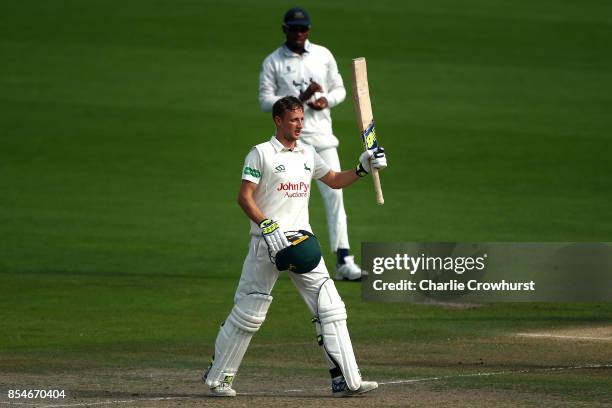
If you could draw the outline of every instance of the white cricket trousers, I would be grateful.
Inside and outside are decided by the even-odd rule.
[[[271,300],[270,296],[280,273],[269,259],[267,246],[262,236],[251,236],[248,254],[244,262],[241,276],[235,296],[235,305],[226,322],[220,329],[215,345],[214,363],[207,372],[206,381],[209,387],[215,387],[225,379],[231,383],[241,363],[253,335],[259,328],[265,319],[268,307],[262,304],[258,309],[240,310],[239,304],[247,304],[256,297]],[[334,299],[329,297],[336,291],[334,282],[330,278],[322,258],[317,267],[311,272],[304,274],[298,274],[287,272],[307,305],[312,315],[319,317],[318,307],[322,304],[328,308],[323,310],[325,318],[329,320],[331,312],[344,313],[343,323],[346,319],[346,311],[339,295]],[[348,370],[349,378],[360,379],[347,327],[337,320],[329,321],[327,331],[332,324],[336,332],[328,336],[332,348],[328,353],[327,348],[322,348],[331,373],[341,367]],[[318,320],[315,326],[317,334],[322,337],[325,329]],[[345,365],[338,366],[337,362],[340,357],[345,357]],[[329,310],[330,301],[335,305],[335,309]],[[343,353],[333,358],[329,353]],[[320,295],[324,303],[320,302]]]
[[[251,236],[248,254],[244,261],[241,277],[236,292],[234,300],[236,302],[243,296],[253,293],[258,293],[270,295],[280,273],[271,262],[268,255],[268,249],[264,239],[260,236]],[[317,267],[311,272],[304,274],[288,273],[293,283],[306,303],[312,315],[317,315],[317,303],[319,291],[324,282],[330,278],[328,271],[322,258]]]
[[[323,200],[326,213],[329,235],[330,247],[332,252],[336,252],[338,248],[350,248],[349,243],[347,225],[347,217],[343,202],[343,194],[342,189],[333,189],[328,186],[319,180],[316,181]],[[336,147],[316,151],[329,166],[332,170],[337,172],[341,171],[340,163],[338,153]]]

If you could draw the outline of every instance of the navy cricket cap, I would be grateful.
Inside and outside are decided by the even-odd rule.
[[[304,10],[298,7],[294,7],[286,12],[284,16],[284,24],[290,26],[297,25],[310,26],[310,19],[308,13]]]

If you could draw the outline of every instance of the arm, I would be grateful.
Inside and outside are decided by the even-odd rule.
[[[327,90],[314,102],[309,102],[308,106],[315,110],[320,110],[333,107],[343,102],[346,96],[346,91],[343,84],[343,81],[338,69],[337,64],[332,54],[327,49],[328,56],[328,60],[325,64],[325,82]],[[321,87],[317,84],[320,87],[315,92],[321,92]]]
[[[324,183],[330,187],[334,189],[340,189],[345,187],[351,184],[360,178],[354,170],[346,170],[341,172],[337,172],[330,170],[327,174],[319,179]]]
[[[261,211],[255,202],[253,195],[258,186],[258,184],[251,182],[247,180],[242,180],[238,197],[238,204],[249,218],[258,225],[266,218]]]
[[[343,84],[343,81],[338,69],[337,64],[333,56],[330,51],[329,60],[327,67],[327,92],[324,96],[326,97],[329,109],[343,102],[346,96],[346,91]]]
[[[277,222],[266,218],[254,200],[253,195],[259,184],[243,179],[241,185],[238,197],[238,203],[248,217],[260,227],[262,231],[262,235],[265,241],[268,246],[270,255],[273,256],[280,250],[290,245],[284,233]],[[271,257],[271,261],[274,262]]]
[[[276,95],[277,89],[276,81],[272,64],[266,59],[263,63],[260,71],[259,84],[259,102],[261,110],[265,112],[271,112],[273,104],[283,96],[279,95]]]

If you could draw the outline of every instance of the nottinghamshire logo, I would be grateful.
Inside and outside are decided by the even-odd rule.
[[[243,174],[248,175],[250,175],[256,178],[261,178],[261,173],[260,171],[249,167],[245,167],[243,173]]]

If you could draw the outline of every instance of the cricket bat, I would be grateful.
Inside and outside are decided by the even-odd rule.
[[[368,84],[366,60],[363,57],[352,59],[353,99],[356,113],[357,123],[365,149],[376,149],[378,146],[373,117]],[[384,201],[378,169],[372,168],[371,172],[376,198],[377,205],[384,205]]]

